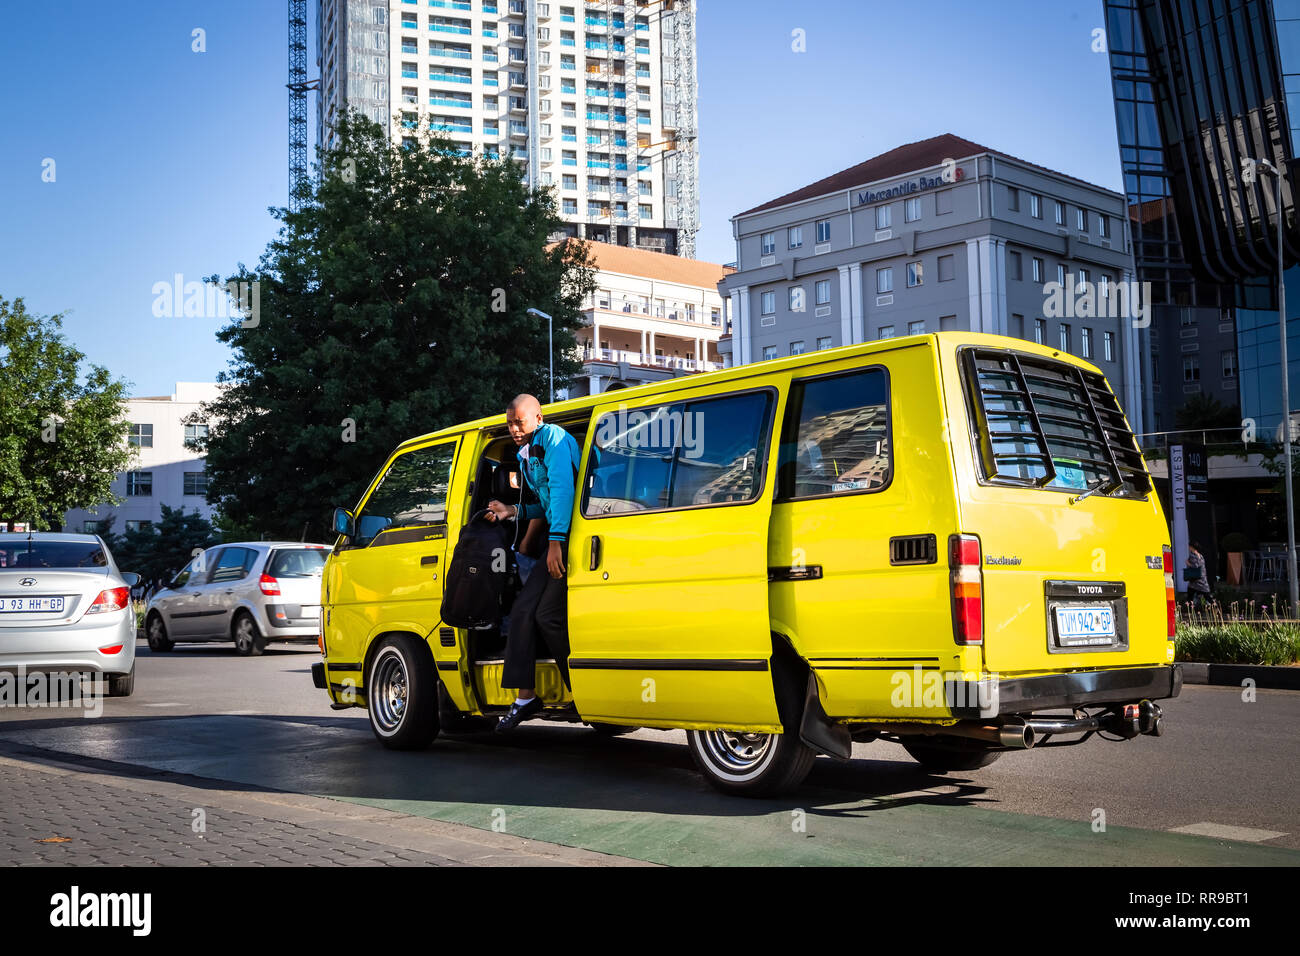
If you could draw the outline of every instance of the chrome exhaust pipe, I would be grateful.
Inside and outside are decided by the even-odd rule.
[[[870,727],[877,732],[901,735],[913,735],[922,734],[931,736],[940,735],[963,737],[1010,749],[1031,749],[1037,741],[1036,731],[1022,717],[1008,716],[999,724],[982,724],[974,722],[962,722],[952,725],[874,724]]]
[[[1036,742],[1035,731],[1023,718],[1012,716],[1006,718],[998,730],[998,741],[1003,746],[1016,749],[1032,749]]]

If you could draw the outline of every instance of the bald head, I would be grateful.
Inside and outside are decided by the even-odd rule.
[[[506,413],[508,430],[511,437],[518,446],[524,444],[532,433],[542,424],[542,416],[540,404],[537,398],[531,394],[523,393],[515,397],[508,406]]]

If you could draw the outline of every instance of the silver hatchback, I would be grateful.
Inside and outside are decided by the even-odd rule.
[[[105,543],[96,534],[28,533],[0,533],[0,672],[102,674],[106,679],[108,696],[128,696],[133,692],[136,636],[135,620],[129,592],[139,581],[138,574],[119,572]]]
[[[225,544],[204,550],[149,600],[144,627],[149,646],[155,652],[170,651],[176,643],[233,641],[239,655],[260,655],[269,642],[315,642],[319,635],[322,570],[330,548],[321,544],[258,541]]]

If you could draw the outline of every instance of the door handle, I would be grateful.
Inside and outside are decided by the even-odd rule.
[[[421,566],[429,566],[437,564],[439,559],[437,555],[429,555],[421,558]]]
[[[598,535],[591,535],[590,551],[589,570],[594,571],[599,567],[601,556],[601,543]]]
[[[232,594],[234,593],[233,589],[226,589],[224,593],[227,594]]]

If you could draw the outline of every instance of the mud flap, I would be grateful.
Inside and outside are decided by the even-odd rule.
[[[847,727],[833,723],[826,714],[820,702],[815,674],[809,672],[808,681],[799,733],[800,740],[814,750],[841,760],[849,760],[852,752],[852,737]]]

